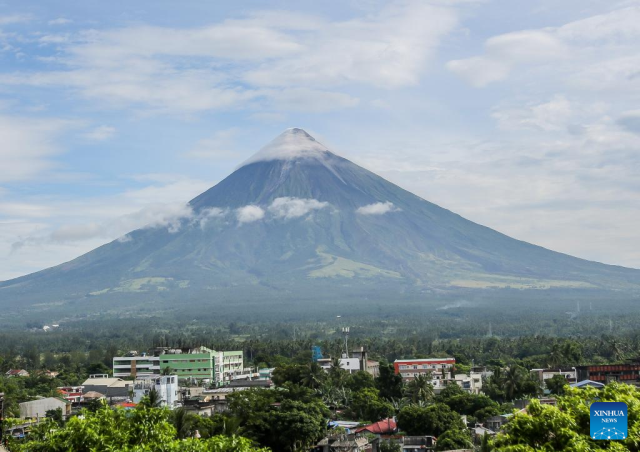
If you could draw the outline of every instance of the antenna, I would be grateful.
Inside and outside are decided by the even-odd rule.
[[[343,327],[342,330],[342,332],[344,336],[345,358],[349,358],[348,345],[348,339],[350,328],[348,327]]]

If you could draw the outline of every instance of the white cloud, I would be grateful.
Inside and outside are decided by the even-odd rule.
[[[26,14],[13,14],[9,15],[0,15],[0,25],[8,25],[25,22],[31,20],[31,16]]]
[[[387,88],[391,88],[417,84],[428,63],[433,57],[441,39],[457,26],[456,10],[423,1],[392,2],[375,14],[340,22],[327,23],[302,41],[306,50],[290,58],[283,58],[265,63],[260,67],[247,72],[246,79],[255,85],[274,86],[317,86],[350,83],[364,83]]]
[[[495,108],[492,114],[502,128],[509,129],[528,128],[545,131],[551,131],[566,130],[568,124],[574,117],[570,102],[563,95],[558,95],[548,102],[520,107]]]
[[[84,134],[85,137],[91,140],[98,141],[103,141],[108,139],[114,136],[116,132],[115,127],[105,125],[101,125]]]
[[[72,121],[53,119],[31,119],[14,116],[0,116],[0,136],[2,140],[0,147],[0,182],[24,180],[34,177],[44,171],[52,168],[54,164],[51,158],[63,150],[54,142],[62,133],[75,125]]]
[[[239,129],[235,128],[221,130],[216,132],[210,137],[199,140],[191,150],[186,153],[186,156],[198,159],[218,159],[237,158],[238,152],[235,148],[234,138],[239,134]]]
[[[72,20],[62,17],[48,21],[48,24],[53,26],[56,25],[67,25],[73,22]]]
[[[378,11],[347,20],[329,20],[310,15],[280,11],[253,12],[243,18],[231,19],[197,28],[176,28],[142,25],[110,30],[89,30],[71,35],[46,35],[40,37],[42,44],[54,44],[59,52],[47,57],[63,69],[45,72],[2,74],[0,83],[52,87],[65,86],[86,99],[113,108],[125,108],[164,113],[190,113],[257,105],[262,109],[321,112],[353,107],[360,101],[353,95],[325,88],[363,84],[386,88],[398,88],[417,84],[434,57],[440,41],[457,26],[457,10],[438,2],[413,1],[390,2]]]
[[[399,209],[395,207],[393,203],[388,201],[386,202],[380,202],[367,205],[359,207],[355,212],[362,215],[382,215],[391,212],[399,210]]]
[[[225,217],[228,213],[228,209],[225,209],[214,207],[204,209],[199,213],[195,219],[201,229],[205,229],[207,224],[212,220]]]
[[[593,89],[613,88],[628,81],[637,72],[638,58],[635,51],[640,33],[640,7],[632,6],[570,22],[562,26],[518,31],[494,36],[485,41],[483,54],[463,59],[448,61],[447,68],[476,87],[483,87],[490,83],[505,80],[517,69],[522,69],[520,77],[530,77],[539,83],[548,73],[570,85],[576,85]]]
[[[236,216],[239,224],[249,223],[261,220],[265,215],[265,211],[261,207],[253,205],[249,205],[236,209]]]
[[[275,199],[268,208],[268,210],[274,217],[278,218],[291,219],[301,217],[312,211],[322,209],[329,206],[329,203],[319,201],[314,199],[310,199],[287,197],[281,197]]]
[[[171,233],[177,233],[185,222],[193,218],[193,212],[190,206],[180,203],[164,203],[162,204],[150,204],[137,211],[101,222],[97,221],[72,224],[64,224],[44,235],[35,235],[17,241],[12,244],[12,251],[17,251],[25,246],[41,246],[49,244],[71,244],[95,239],[112,240],[134,230],[148,228],[165,228]]]
[[[484,55],[464,59],[448,61],[446,67],[476,87],[483,87],[490,83],[506,79],[514,66],[521,64],[547,63],[565,57],[568,53],[566,45],[552,33],[546,30],[528,30],[495,36],[486,41],[484,47]]]

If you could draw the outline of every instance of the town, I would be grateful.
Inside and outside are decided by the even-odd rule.
[[[369,352],[365,346],[348,346],[349,328],[342,328],[343,340],[337,355],[325,355],[320,346],[314,345],[305,354],[308,362],[290,362],[270,367],[247,359],[245,350],[216,350],[206,347],[154,347],[145,351],[129,351],[111,356],[110,365],[95,364],[83,370],[91,373],[76,384],[54,386],[54,382],[71,381],[64,357],[47,356],[28,367],[4,369],[0,384],[3,421],[3,444],[13,451],[36,444],[44,429],[63,429],[75,418],[85,418],[106,409],[115,412],[165,410],[167,422],[174,425],[180,438],[199,440],[225,435],[229,437],[246,436],[255,447],[264,446],[276,450],[338,451],[361,452],[431,450],[495,450],[510,443],[513,424],[542,410],[558,409],[558,400],[580,400],[609,392],[613,395],[631,390],[636,398],[640,379],[640,363],[565,365],[527,369],[515,364],[486,363],[479,365],[457,362],[454,356],[403,358],[388,362]],[[23,357],[16,357],[12,362],[29,362]]]

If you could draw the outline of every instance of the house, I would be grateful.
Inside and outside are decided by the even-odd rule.
[[[507,423],[512,417],[512,414],[504,414],[490,417],[485,420],[484,425],[487,428],[495,432],[500,431],[503,425]]]
[[[577,375],[576,374],[577,372],[575,367],[567,367],[569,368],[539,369],[532,369],[530,372],[531,374],[536,376],[539,380],[541,385],[546,385],[546,380],[550,379],[557,375],[561,375],[566,379],[569,384],[576,382]]]
[[[96,375],[91,375],[82,385],[86,392],[94,391],[104,395],[108,398],[128,398],[130,390],[132,389],[132,382],[123,380],[120,378],[109,377],[105,374],[98,374]]]
[[[428,450],[434,450],[436,445],[436,438],[433,436],[404,436],[401,441],[400,444],[403,452],[408,452]]]
[[[107,397],[103,394],[95,391],[89,391],[84,393],[82,398],[84,402],[88,402],[94,400],[101,400],[106,398]]]
[[[61,396],[63,398],[67,400],[72,403],[78,404],[83,402],[83,390],[84,390],[83,386],[68,386],[64,387],[58,387],[57,389]]]
[[[29,377],[29,372],[23,369],[11,369],[4,374],[8,377]]]
[[[355,434],[339,434],[337,435],[327,436],[318,442],[312,450],[315,452],[379,452],[379,438],[375,438],[370,439],[363,435]]]
[[[605,387],[604,383],[597,382],[590,380],[583,380],[581,381],[570,385],[571,387],[581,389],[585,389],[589,387],[592,387],[597,389],[601,389]]]
[[[599,382],[605,384],[614,381],[640,386],[640,363],[632,364],[599,365],[581,366],[576,366],[576,381],[590,380],[595,382]]]
[[[62,398],[54,397],[47,397],[34,400],[33,401],[23,402],[19,404],[20,415],[20,419],[27,419],[25,418],[37,419],[46,417],[47,411],[61,409],[65,419],[71,412],[71,402],[68,401]]]
[[[474,444],[478,446],[482,443],[482,441],[485,435],[492,437],[496,435],[496,432],[490,429],[476,423],[476,426],[470,429],[471,431]]]
[[[463,374],[455,374],[454,379],[455,383],[466,392],[472,394],[480,394],[482,389],[482,373],[475,373],[471,372],[469,375]]]
[[[55,371],[45,370],[44,372],[43,370],[43,375],[47,377],[52,379],[57,377],[59,374],[59,372]]]
[[[398,430],[396,422],[393,418],[389,418],[361,427],[355,429],[355,433],[370,433],[376,435],[391,435],[397,433]]]

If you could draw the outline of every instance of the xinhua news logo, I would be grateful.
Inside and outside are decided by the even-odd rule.
[[[627,411],[627,405],[622,402],[593,402],[590,407],[590,435],[593,440],[622,440],[626,439],[628,434]]]

